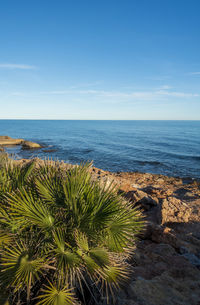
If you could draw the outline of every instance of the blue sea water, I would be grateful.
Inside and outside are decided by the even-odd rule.
[[[46,147],[40,150],[28,151],[22,150],[19,146],[6,149],[10,153],[14,153],[17,158],[31,158],[36,156],[42,158],[51,158],[65,161],[73,164],[93,160],[95,166],[102,169],[113,171],[132,171],[146,172],[174,176],[200,178],[200,121],[78,121],[46,120],[0,120],[0,135],[8,135],[15,138],[22,138],[44,144]],[[53,152],[43,152],[48,149],[57,149]]]

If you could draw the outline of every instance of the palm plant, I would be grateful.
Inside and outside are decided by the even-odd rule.
[[[92,179],[88,165],[74,167],[66,171],[57,165],[46,164],[37,168],[32,163],[20,170],[14,165],[11,171],[9,166],[1,167],[0,184],[0,289],[6,293],[9,304],[71,305],[81,303],[86,304],[99,303],[99,297],[105,293],[108,302],[114,288],[118,288],[127,278],[129,274],[129,269],[128,259],[133,250],[136,236],[143,226],[143,221],[138,210],[134,208],[118,194],[115,186],[100,186],[99,182]]]

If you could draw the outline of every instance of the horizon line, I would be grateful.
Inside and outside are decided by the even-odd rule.
[[[54,119],[36,118],[29,119],[19,118],[0,118],[0,121],[12,120],[15,121],[19,120],[28,121],[200,121],[200,119]]]

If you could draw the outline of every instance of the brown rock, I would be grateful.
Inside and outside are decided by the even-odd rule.
[[[0,136],[0,145],[4,146],[11,145],[20,145],[23,141],[23,139],[13,139],[7,136]]]
[[[29,141],[23,141],[22,144],[22,148],[25,149],[37,149],[42,147],[40,144]]]
[[[11,137],[7,136],[0,136],[0,140],[2,140],[13,139]]]
[[[151,240],[157,243],[161,243],[168,244],[175,248],[175,249],[179,249],[183,244],[181,240],[177,237],[174,230],[168,227],[164,227],[157,225],[151,224]]]
[[[149,210],[151,207],[156,206],[158,205],[159,201],[156,197],[153,198],[152,196],[148,195],[144,192],[140,190],[136,190],[134,191],[130,191],[126,194],[126,198],[137,205],[139,205],[145,210]]]
[[[26,141],[22,139],[14,139],[8,136],[0,136],[0,148],[1,146],[18,145],[22,145],[22,148],[25,149],[32,149],[41,148],[42,146],[40,144],[28,141]]]
[[[191,210],[188,206],[187,204],[180,200],[175,198],[176,197],[169,197],[168,199],[164,199],[162,203],[161,212],[161,222],[162,224],[174,222],[178,223],[183,222],[188,222],[191,214]]]
[[[126,194],[126,198],[129,199],[134,203],[136,203],[145,197],[146,197],[147,194],[145,192],[138,190],[133,190],[135,191],[130,191]]]
[[[198,271],[194,269],[191,269],[192,276],[187,276],[178,280],[175,279],[165,272],[160,276],[156,276],[151,280],[146,280],[142,278],[138,279],[129,286],[129,292],[133,299],[137,297],[138,304],[145,305],[198,305],[200,298],[200,283],[198,280]]]

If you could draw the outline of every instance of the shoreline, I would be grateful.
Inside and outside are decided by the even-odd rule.
[[[110,184],[113,181],[123,196],[134,206],[140,208],[146,222],[146,226],[145,230],[138,238],[137,245],[131,258],[131,264],[133,268],[131,277],[126,286],[117,296],[117,305],[128,304],[134,300],[136,305],[144,304],[148,305],[153,304],[163,304],[162,300],[164,299],[166,304],[171,304],[171,298],[177,304],[187,305],[193,300],[195,305],[200,297],[199,283],[200,276],[200,184],[194,181],[187,184],[183,183],[182,179],[162,175],[133,172],[135,173],[120,172],[114,173],[90,166],[90,172],[93,178],[99,180],[102,184],[106,183]],[[38,158],[28,159],[12,160],[13,164],[23,166],[34,160],[37,164],[43,165],[45,161]],[[56,164],[64,169],[68,169],[76,165],[66,163],[58,161],[48,160],[52,165]],[[155,295],[155,289],[161,293]]]
[[[167,179],[182,180],[182,183],[185,184],[200,184],[200,178],[198,178],[187,176],[173,176],[162,174],[152,173],[148,172],[134,171],[115,171],[103,169],[92,165],[92,168],[96,169],[98,171],[105,172],[103,173],[109,174],[114,176],[125,175],[130,175],[137,176],[135,175],[141,176],[145,175],[154,177],[160,178]],[[35,159],[36,160],[43,162],[47,160],[64,164],[71,166],[75,166],[79,165],[83,163],[94,163],[91,161],[87,161],[87,160],[81,163],[76,163],[76,164],[65,162],[67,161],[62,160],[58,160],[51,158],[49,158],[48,156],[45,158],[34,157],[28,158],[22,158],[16,159],[10,158],[13,160],[20,163],[21,162],[28,162]]]
[[[173,176],[162,174],[152,173],[148,172],[132,171],[117,171],[107,170],[100,168],[96,167],[92,165],[92,168],[105,174],[108,175],[115,177],[124,176],[128,176],[129,178],[132,176],[134,177],[138,175],[139,176],[150,176],[156,180],[157,179],[163,178],[165,181],[165,179],[169,180],[168,179],[176,181],[182,181],[182,184],[199,184],[200,186],[200,178],[198,178],[187,176],[181,177],[183,176]],[[59,160],[55,158],[50,158],[47,154],[47,158],[34,157],[26,158],[22,158],[16,159],[11,156],[13,155],[9,153],[5,150],[0,150],[0,154],[4,153],[8,155],[9,159],[11,159],[15,162],[20,164],[21,163],[26,163],[35,160],[38,162],[43,162],[48,160],[57,163],[65,164],[67,166],[75,166],[79,165],[83,163],[89,163],[93,164],[93,162],[91,161],[85,161],[80,163],[72,164],[74,163],[69,163],[63,160]],[[37,149],[38,151],[38,148],[27,148],[29,150],[33,150]],[[44,147],[42,145],[39,149]],[[0,148],[2,147],[0,144]]]
[[[146,173],[138,172],[113,172],[101,169],[94,166],[90,163],[89,170],[93,178],[101,181],[109,183],[113,182],[118,187],[121,192],[125,193],[134,192],[138,190],[142,190],[151,187],[157,189],[157,192],[152,192],[156,194],[154,197],[158,196],[159,191],[162,192],[161,199],[171,196],[177,189],[182,188],[189,188],[195,191],[199,189],[199,197],[200,195],[200,181],[189,177],[187,178],[176,177],[159,174]],[[36,165],[43,165],[46,161],[54,166],[57,165],[67,170],[75,166],[78,166],[82,164],[73,164],[62,161],[50,159],[43,159],[36,157],[37,158],[24,159],[24,158],[17,160],[13,159],[6,153],[9,159],[15,164],[20,166],[24,166],[28,163],[35,161]]]

